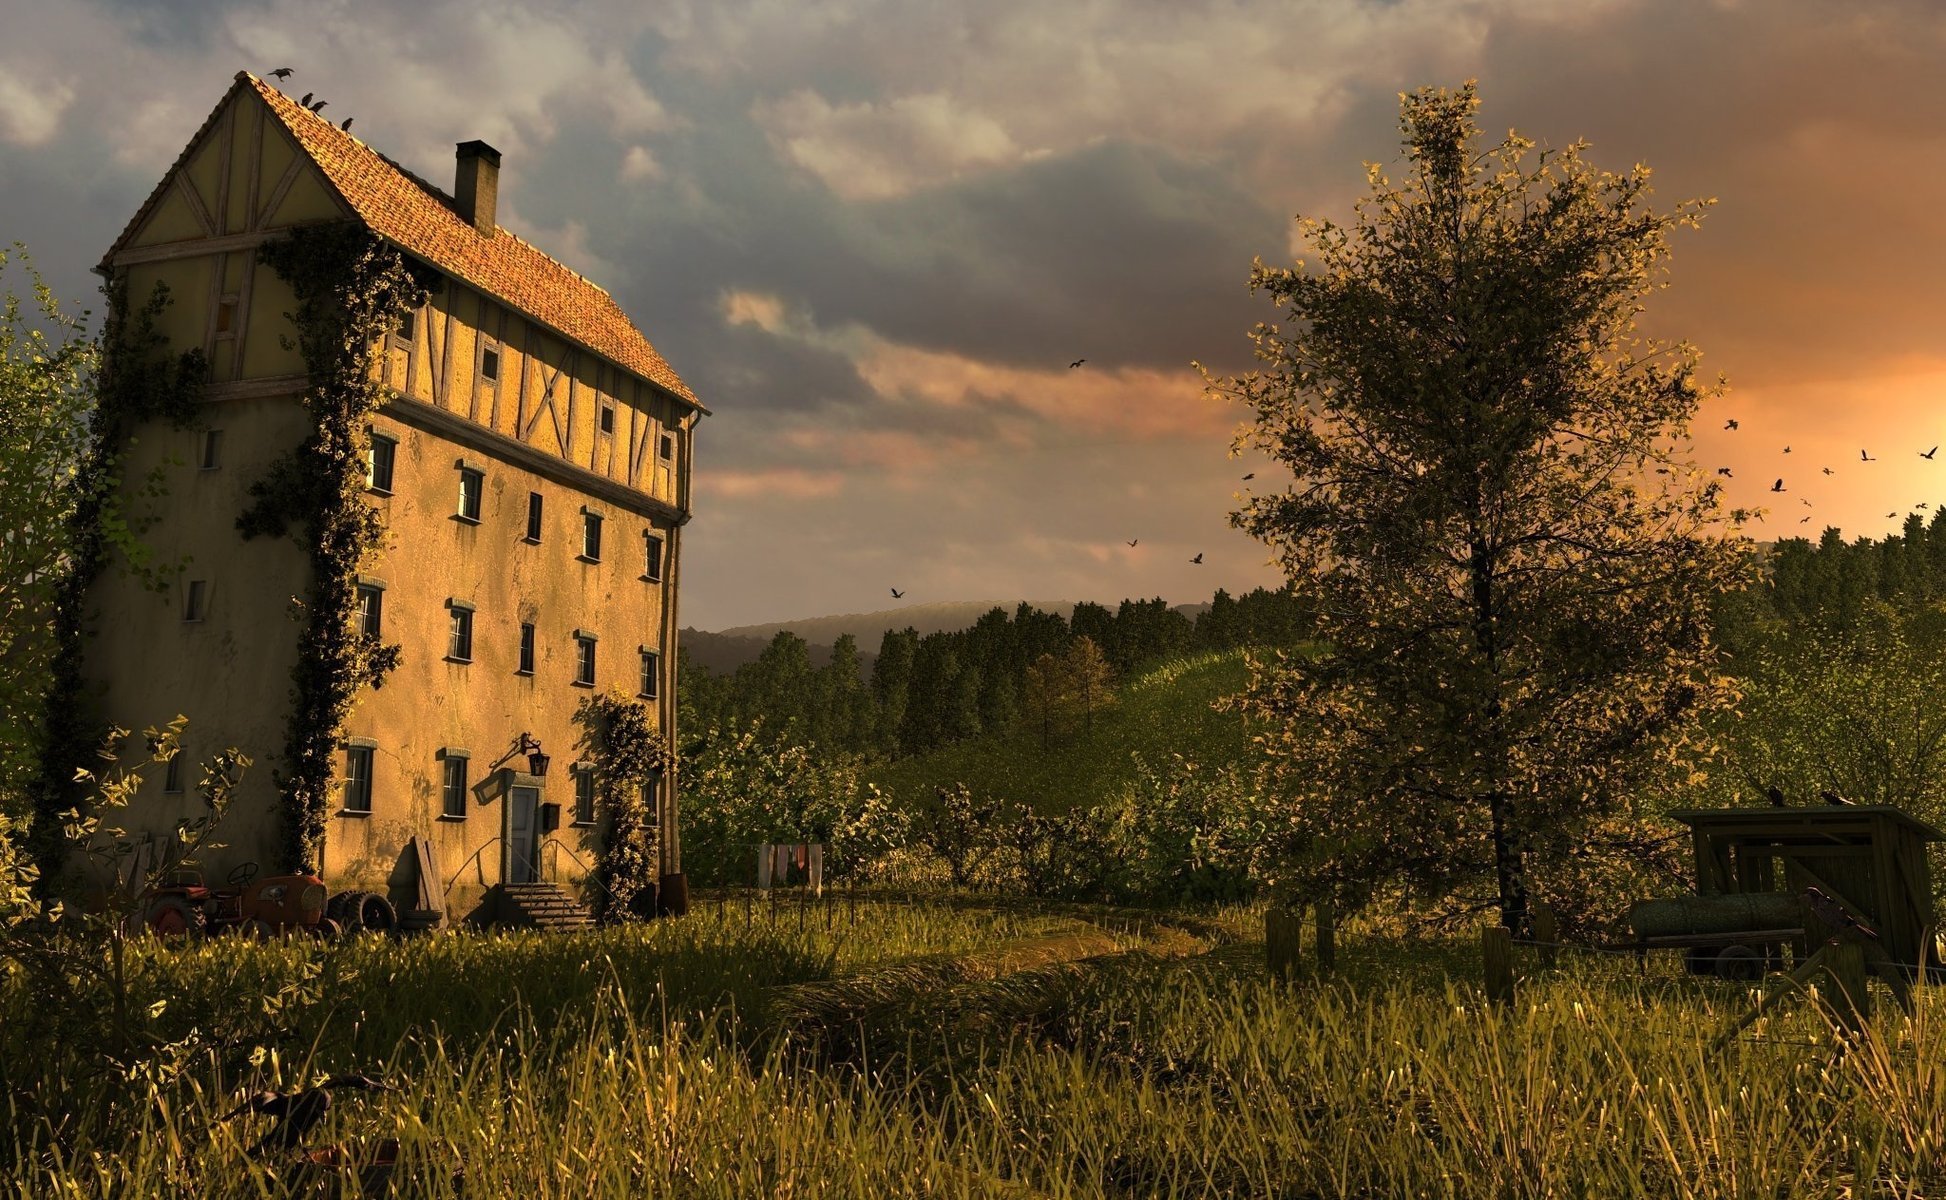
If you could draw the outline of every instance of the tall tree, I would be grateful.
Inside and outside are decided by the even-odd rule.
[[[1645,341],[1634,324],[1649,294],[1665,284],[1668,234],[1698,221],[1707,200],[1651,212],[1647,168],[1611,175],[1584,162],[1582,143],[1539,153],[1517,133],[1483,149],[1471,81],[1456,92],[1429,88],[1401,98],[1407,179],[1395,185],[1374,164],[1353,227],[1302,220],[1317,264],[1253,268],[1251,287],[1268,293],[1288,319],[1252,332],[1262,369],[1211,386],[1255,410],[1236,438],[1289,466],[1294,485],[1247,501],[1231,521],[1272,547],[1288,577],[1317,599],[1323,654],[1266,667],[1241,707],[1274,723],[1272,741],[1308,886],[1350,899],[1377,881],[1394,877],[1432,894],[1491,879],[1503,923],[1525,928],[1531,862],[1561,860],[1595,820],[1624,808],[1662,756],[1678,755],[1694,738],[1698,715],[1733,698],[1710,635],[1709,600],[1741,581],[1741,555],[1719,532],[1718,486],[1678,456],[1701,397],[1693,347]]]
[[[1050,653],[1044,653],[1027,668],[1023,690],[1023,704],[1030,719],[1040,731],[1043,749],[1050,747],[1053,734],[1072,692],[1069,682],[1065,662]]]
[[[1113,701],[1112,685],[1113,672],[1110,664],[1098,645],[1090,637],[1082,636],[1075,639],[1065,660],[1063,671],[1075,704],[1083,716],[1086,732],[1091,736],[1093,712]]]
[[[872,688],[879,725],[878,746],[888,753],[896,754],[900,747],[900,734],[904,724],[912,680],[912,671],[918,640],[917,629],[908,626],[904,631],[885,630],[873,667]]]

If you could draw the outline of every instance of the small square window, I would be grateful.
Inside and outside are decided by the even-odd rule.
[[[595,797],[594,776],[591,768],[578,765],[574,772],[574,811],[573,824],[578,825],[593,825],[595,820]]]
[[[346,813],[359,814],[370,814],[372,801],[374,749],[368,746],[352,746],[347,748],[346,775],[343,809]]]
[[[674,451],[674,439],[672,435],[665,433],[660,436],[659,443],[659,455],[662,460],[669,461],[673,459]]]
[[[238,297],[226,296],[219,301],[215,321],[215,333],[219,336],[227,336],[233,334]]]
[[[415,312],[409,309],[400,318],[397,334],[398,339],[408,342],[413,340],[415,332]]]
[[[468,758],[463,755],[456,755],[448,752],[443,761],[442,800],[442,817],[465,819],[467,815],[467,794]]]
[[[645,649],[641,651],[641,677],[638,695],[646,699],[656,699],[659,694],[659,652]]]
[[[539,493],[530,493],[528,503],[527,512],[525,541],[537,544],[542,540],[543,496]]]
[[[530,623],[522,623],[520,627],[519,649],[517,674],[530,675],[534,674],[535,648],[535,626]]]
[[[461,468],[459,472],[460,480],[459,502],[456,516],[469,522],[478,523],[480,519],[483,489],[483,472],[470,468]]]
[[[367,488],[375,492],[388,494],[392,491],[396,445],[394,439],[372,432],[368,453]]]
[[[492,382],[497,380],[500,360],[498,351],[494,349],[486,349],[482,351],[480,374],[483,381]]]
[[[200,463],[200,470],[214,470],[220,466],[220,456],[222,432],[219,428],[204,431]]]
[[[599,561],[601,556],[602,516],[584,510],[584,533],[582,557],[594,561]]]
[[[382,636],[382,609],[383,589],[377,586],[361,584],[357,588],[359,612],[359,628],[362,634],[371,638],[378,638]]]
[[[614,429],[615,408],[612,402],[603,402],[600,409],[600,432],[604,434],[612,434]]]
[[[577,635],[577,661],[575,683],[582,686],[593,686],[595,682],[596,652],[596,638],[588,635]]]
[[[166,761],[163,788],[164,793],[181,793],[183,789],[181,764],[186,756],[179,744],[175,754]]]
[[[645,550],[645,563],[644,578],[652,582],[661,582],[662,576],[664,539],[652,532],[644,532]]]
[[[473,633],[473,611],[466,608],[455,607],[451,610],[451,624],[448,657],[449,661],[470,662]]]
[[[198,622],[205,619],[207,606],[208,582],[201,580],[193,580],[187,582],[183,619],[187,622]]]
[[[662,789],[662,768],[653,768],[641,788],[643,822],[652,829],[659,827],[660,819],[660,797]]]

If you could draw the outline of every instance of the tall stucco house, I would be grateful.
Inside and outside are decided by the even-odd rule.
[[[139,300],[161,281],[174,297],[159,326],[173,348],[202,348],[210,371],[192,428],[151,422],[137,431],[123,479],[138,480],[159,465],[168,484],[156,525],[143,536],[162,560],[188,556],[169,593],[158,596],[127,576],[104,572],[89,593],[84,696],[100,718],[135,730],[187,714],[186,754],[147,781],[130,814],[134,826],[161,829],[195,804],[190,762],[231,744],[255,758],[206,867],[216,877],[247,860],[279,866],[279,757],[285,746],[305,625],[291,616],[311,588],[311,559],[290,538],[240,536],[237,521],[255,483],[312,430],[291,287],[258,257],[263,245],[303,226],[352,221],[401,254],[428,283],[430,297],[369,348],[385,396],[370,418],[364,495],[384,533],[361,563],[349,625],[399,647],[399,661],[378,687],[360,687],[341,730],[317,869],[331,888],[400,892],[413,877],[415,838],[431,849],[448,912],[463,914],[504,884],[583,881],[600,859],[608,829],[585,756],[587,699],[617,693],[642,705],[665,738],[674,727],[678,588],[695,425],[708,411],[606,291],[495,222],[501,154],[479,140],[458,144],[451,192],[437,188],[265,81],[242,72],[107,253],[99,269]],[[681,872],[673,760],[642,785],[656,868],[665,879]]]

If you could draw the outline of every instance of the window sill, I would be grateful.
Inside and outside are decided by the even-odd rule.
[[[597,564],[603,561],[598,557],[590,556],[584,553],[576,556],[577,560],[586,563]]]
[[[468,818],[463,815],[459,815],[442,813],[435,820],[442,822],[463,822]]]
[[[519,677],[533,678],[536,673],[532,670],[525,670],[517,669],[513,674]]]
[[[392,489],[379,487],[375,485],[368,485],[365,490],[368,494],[380,497],[389,498],[394,494]]]
[[[204,623],[204,618],[200,617],[184,617],[182,623],[186,625],[198,625]]]
[[[570,823],[569,828],[584,829],[591,829],[598,827],[598,822],[590,820],[589,821],[575,820]]]
[[[593,689],[596,685],[591,681],[583,681],[578,679],[572,682],[571,686],[581,688]]]
[[[459,513],[454,513],[451,519],[462,524],[473,526],[477,526],[482,523],[478,517],[472,517]]]
[[[655,700],[660,699],[658,695],[654,693],[638,692],[636,698],[639,700]]]
[[[640,581],[654,583],[658,583],[662,582],[662,577],[658,575],[643,574],[638,577]]]
[[[340,817],[345,817],[368,818],[372,815],[371,810],[352,810],[347,808],[339,810],[336,815]]]
[[[537,537],[524,536],[520,540],[522,543],[530,545],[541,545],[541,539]]]
[[[470,665],[474,661],[470,658],[463,658],[450,655],[443,656],[443,661],[454,664],[461,665]]]

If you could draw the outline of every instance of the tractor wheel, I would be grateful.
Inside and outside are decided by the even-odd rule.
[[[243,935],[253,941],[264,942],[277,939],[281,932],[277,927],[261,918],[251,918],[240,927]]]
[[[327,918],[338,923],[341,929],[350,925],[349,902],[361,894],[354,892],[340,892],[330,896],[323,911]]]
[[[321,918],[316,924],[308,927],[313,936],[320,940],[335,940],[343,934],[343,928],[338,921],[327,916]]]
[[[143,923],[148,930],[159,938],[170,939],[194,936],[204,932],[205,924],[203,913],[180,896],[163,896],[152,899],[144,912]]]
[[[1715,957],[1715,972],[1721,979],[1737,981],[1751,981],[1761,978],[1765,969],[1765,958],[1761,952],[1747,945],[1734,944],[1724,947]]]
[[[389,934],[398,929],[398,919],[396,909],[384,895],[369,893],[361,893],[351,914],[353,927],[373,932]]]
[[[1718,950],[1713,947],[1692,947],[1684,951],[1684,962],[1687,973],[1700,976],[1712,975],[1716,973],[1716,961]]]

